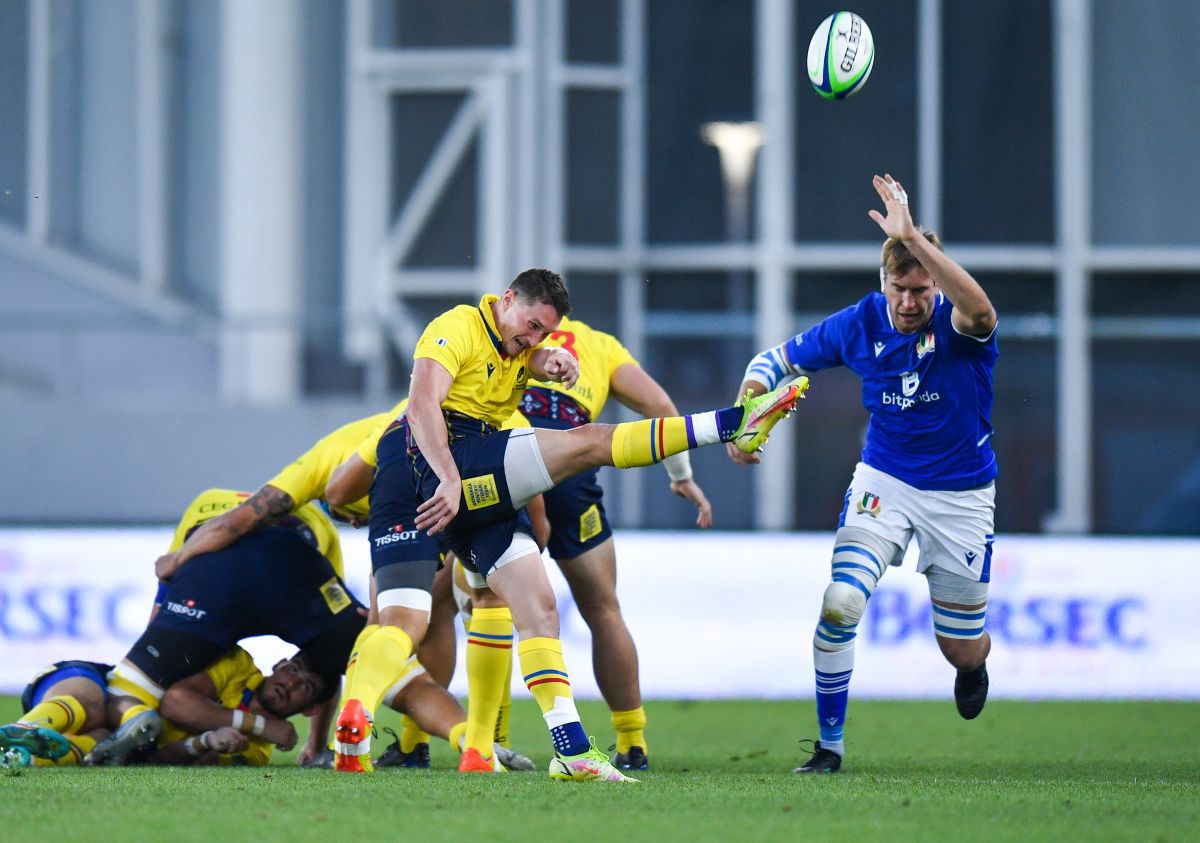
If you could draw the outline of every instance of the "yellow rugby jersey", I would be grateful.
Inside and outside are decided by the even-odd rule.
[[[298,507],[307,502],[324,498],[326,486],[334,470],[353,454],[360,443],[379,425],[385,425],[394,416],[390,413],[381,413],[344,425],[320,440],[311,448],[285,468],[268,483],[289,495]],[[369,516],[369,500],[365,497],[339,510],[365,522]]]
[[[235,645],[219,659],[205,670],[215,687],[219,704],[226,708],[248,710],[249,701],[254,691],[264,679],[248,652]],[[248,735],[248,746],[243,752],[233,755],[220,755],[220,763],[226,765],[248,765],[257,766],[267,764],[274,746],[260,737]],[[162,732],[158,740],[159,745],[163,745],[187,738],[193,734],[180,728],[164,718]]]
[[[608,399],[612,375],[622,364],[638,362],[615,336],[595,329],[581,321],[564,316],[558,328],[548,336],[546,343],[560,346],[573,354],[578,362],[580,373],[577,383],[569,390],[557,382],[531,381],[530,385],[538,386],[565,394],[587,411],[593,421],[597,419]]]
[[[232,509],[250,497],[252,493],[226,489],[209,489],[197,496],[188,507],[176,528],[168,552],[178,551],[192,529],[215,516]],[[329,560],[338,576],[343,576],[343,560],[340,548],[340,539],[335,526],[315,502],[308,502],[293,511],[292,516],[300,520],[312,532],[318,551]]]
[[[359,446],[356,453],[367,465],[373,468],[377,467],[377,446],[384,433],[396,419],[403,415],[408,403],[408,399],[404,399],[372,430],[370,434]],[[532,427],[527,419],[518,411],[514,411],[512,415],[501,425],[499,429],[512,429],[522,427]]]
[[[444,313],[429,324],[419,340],[414,355],[414,360],[425,358],[433,359],[447,369],[454,379],[449,392],[442,405],[443,409],[459,412],[500,427],[515,411],[528,381],[528,361],[534,349],[527,349],[512,358],[503,355],[491,307],[500,297],[485,294],[476,308],[464,304]]]

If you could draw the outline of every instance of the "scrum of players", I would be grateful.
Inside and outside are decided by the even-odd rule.
[[[872,182],[886,210],[869,212],[884,233],[879,291],[751,360],[734,406],[681,417],[666,393],[615,338],[570,317],[568,294],[560,276],[543,268],[523,271],[503,293],[451,309],[429,324],[416,345],[410,397],[388,412],[350,423],[326,436],[254,494],[210,489],[192,502],[155,569],[161,585],[147,629],[116,665],[61,661],[29,682],[20,720],[0,728],[0,762],[10,767],[91,764],[267,764],[273,748],[294,749],[298,734],[287,718],[302,713],[312,718],[299,764],[365,774],[380,766],[428,767],[431,735],[449,741],[465,774],[534,769],[531,761],[508,746],[509,693],[515,648],[523,678],[543,714],[553,749],[548,775],[563,781],[634,782],[630,772],[650,769],[635,647],[616,602],[613,540],[596,477],[597,468],[666,465],[671,491],[695,504],[700,528],[712,524],[711,506],[692,477],[688,451],[723,442],[735,464],[754,464],[772,427],[793,411],[813,372],[841,364],[861,376],[872,425],[839,524],[813,645],[819,739],[797,773],[836,773],[845,757],[843,733],[857,624],[879,578],[917,538],[934,608],[936,641],[955,671],[954,696],[960,716],[973,720],[987,701],[989,640],[984,624],[993,532],[995,457],[989,441],[996,314],[979,283],[944,253],[936,235],[914,226],[901,183],[878,175]],[[602,754],[581,724],[558,637],[558,616],[540,555],[549,546],[593,635],[597,682],[611,712],[617,753]],[[330,519],[367,527],[373,569],[370,600],[363,606],[344,585],[338,533]],[[237,641],[262,634],[276,635],[299,649],[264,677]],[[467,631],[467,710],[446,689],[454,670],[454,615],[462,614]],[[375,714],[384,705],[402,713],[402,733],[378,759],[372,753]],[[610,395],[646,418],[614,425],[595,422]],[[919,386],[945,400],[887,401],[891,388],[913,395]]]

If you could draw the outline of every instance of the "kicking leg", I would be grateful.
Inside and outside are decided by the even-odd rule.
[[[590,424],[569,430],[521,429],[510,433],[510,446],[505,458],[514,508],[524,506],[533,496],[547,490],[564,479],[587,469],[602,466],[629,468],[653,465],[672,455],[707,445],[730,442],[748,453],[759,449],[773,426],[791,412],[807,388],[807,378],[800,378],[797,382],[749,399],[743,405],[680,417],[654,418],[612,425]],[[513,481],[523,473],[532,473],[535,467],[540,469],[540,483],[531,483],[528,488]],[[527,438],[532,438],[537,455],[530,460],[525,451],[513,448]]]

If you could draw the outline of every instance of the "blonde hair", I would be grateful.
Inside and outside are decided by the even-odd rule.
[[[881,266],[885,276],[898,277],[905,275],[914,268],[919,267],[920,263],[911,253],[903,242],[894,238],[888,238],[883,245],[881,252]],[[918,227],[918,232],[930,243],[939,250],[943,250],[942,242],[935,232]]]

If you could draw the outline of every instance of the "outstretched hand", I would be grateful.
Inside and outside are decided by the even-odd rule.
[[[670,488],[673,493],[691,502],[698,510],[696,525],[704,530],[712,526],[712,507],[699,485],[692,479],[678,481],[671,481]]]
[[[867,213],[879,226],[887,237],[899,240],[909,240],[917,234],[909,209],[908,196],[902,185],[888,174],[881,178],[877,175],[873,176],[872,183],[885,205],[886,217],[877,210],[872,209]]]

